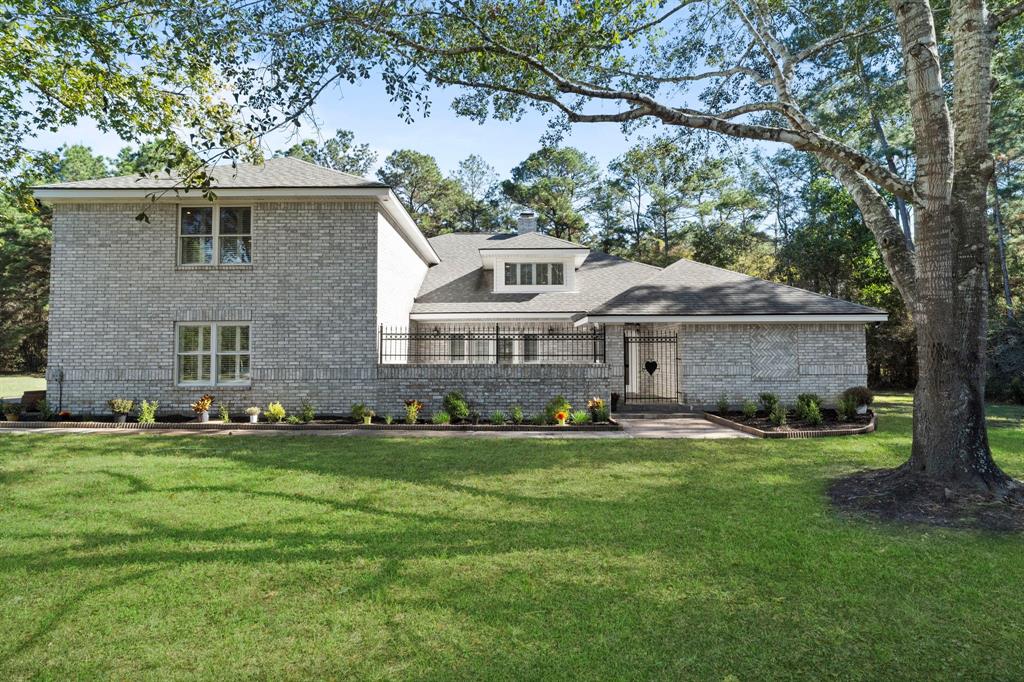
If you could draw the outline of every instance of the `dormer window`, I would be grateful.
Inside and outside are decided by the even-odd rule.
[[[560,287],[565,285],[565,263],[523,263],[505,262],[504,267],[504,286],[553,286]]]

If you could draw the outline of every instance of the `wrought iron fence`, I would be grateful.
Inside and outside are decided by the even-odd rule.
[[[604,328],[583,329],[570,326],[532,325],[489,325],[435,324],[426,323],[412,328],[379,326],[379,363],[384,364],[501,364],[542,363],[555,364],[599,364],[605,362],[606,342]]]

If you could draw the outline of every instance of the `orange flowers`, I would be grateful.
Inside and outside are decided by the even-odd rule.
[[[554,413],[555,419],[560,423],[558,424],[564,426],[568,417],[568,413],[564,410],[560,410]]]

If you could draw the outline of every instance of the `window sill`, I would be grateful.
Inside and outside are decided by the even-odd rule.
[[[248,390],[252,388],[252,383],[227,383],[223,384],[205,383],[176,383],[175,387],[179,389],[200,389],[205,390],[209,389],[224,390],[238,389],[243,390]]]
[[[247,264],[227,265],[225,264],[212,265],[202,264],[191,265],[185,264],[180,264],[175,266],[175,271],[228,271],[247,272],[253,270],[253,265],[251,263]]]

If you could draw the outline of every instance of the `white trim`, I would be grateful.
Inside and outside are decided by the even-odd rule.
[[[497,271],[502,263],[506,261],[527,262],[564,262],[568,266],[571,260],[573,269],[579,269],[590,254],[590,249],[582,248],[510,248],[506,249],[496,248],[483,248],[479,249],[483,269],[487,270],[492,269]]]
[[[457,313],[413,313],[409,315],[410,320],[419,321],[437,320],[442,321],[485,320],[527,319],[532,320],[558,320],[571,319],[576,316],[579,312],[559,312],[537,313],[524,312],[520,313],[510,312],[459,312]]]
[[[180,268],[199,267],[197,268],[222,267],[226,269],[251,267],[253,263],[254,209],[252,205],[246,203],[213,201],[215,202],[183,202],[178,205],[176,211],[177,215],[176,266]],[[212,262],[186,263],[182,261],[182,245],[184,239],[202,239],[208,235],[182,235],[182,213],[184,209],[198,209],[211,207],[211,224],[212,252]],[[221,244],[220,221],[220,213],[222,208],[247,208],[250,212],[249,233],[245,234],[228,235],[229,239],[249,237],[249,261],[240,263],[222,263],[220,248]]]
[[[589,323],[617,324],[681,322],[702,323],[792,323],[796,324],[818,322],[847,322],[854,323],[883,322],[888,320],[888,314],[849,314],[845,315],[811,314],[769,315],[593,315],[585,316],[575,322],[574,326],[582,326]]]
[[[243,320],[237,321],[217,321],[190,321],[176,322],[173,329],[174,339],[174,385],[179,388],[202,387],[251,387],[252,359],[252,322]],[[250,360],[249,368],[250,379],[227,381],[219,381],[219,361],[218,332],[220,327],[242,326],[249,327],[249,349],[245,351],[225,351],[223,355],[248,355]],[[208,355],[210,359],[210,379],[206,381],[180,381],[180,359],[183,354],[180,350],[180,337],[179,330],[187,327],[210,327],[210,349],[208,353],[201,350],[194,352],[188,352],[184,355],[195,355],[200,358]]]
[[[533,293],[556,292],[570,292],[575,291],[575,269],[570,259],[517,257],[519,258],[500,258],[494,263],[493,280],[493,293]],[[521,274],[521,265],[530,265],[532,274],[531,279],[536,279],[537,265],[561,265],[563,271],[562,284],[548,284],[544,285],[533,283],[528,285],[518,284],[511,285],[505,283],[504,272],[506,264],[513,264],[517,266],[517,282]]]

